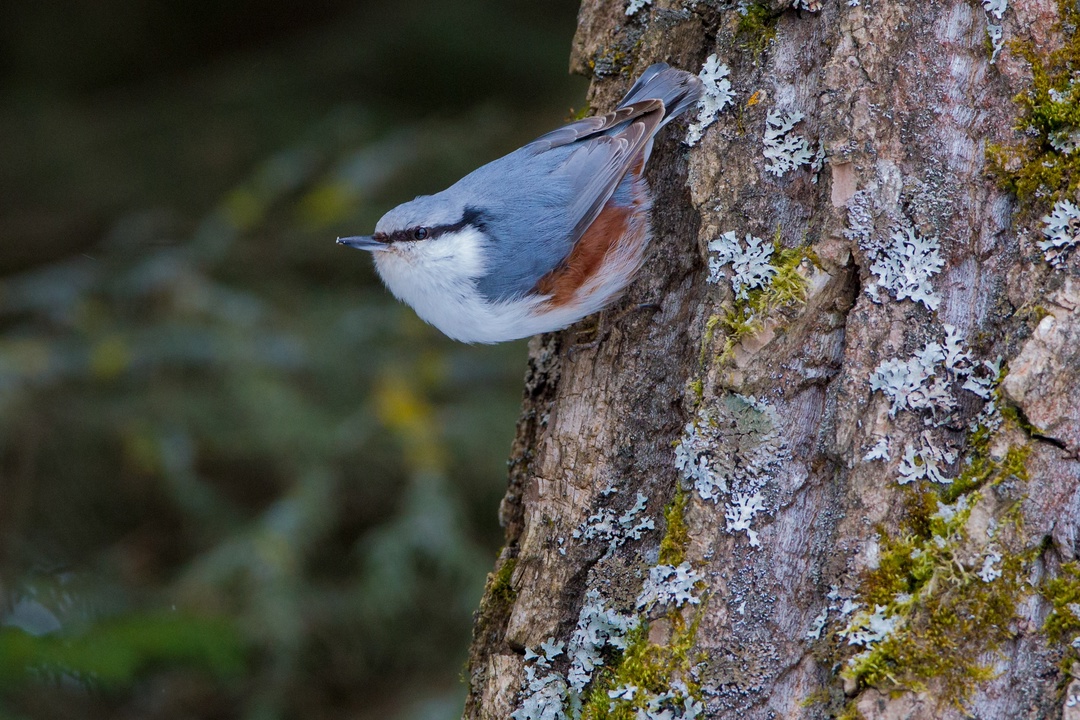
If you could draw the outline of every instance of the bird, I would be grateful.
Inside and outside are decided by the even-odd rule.
[[[373,235],[337,238],[337,244],[372,252],[376,271],[393,295],[450,338],[467,343],[498,343],[562,329],[610,304],[629,283],[642,264],[650,237],[651,193],[643,173],[658,130],[699,102],[703,92],[702,80],[696,75],[657,62],[646,69],[611,113],[573,121],[472,172],[442,192],[419,196],[388,211],[376,224]]]

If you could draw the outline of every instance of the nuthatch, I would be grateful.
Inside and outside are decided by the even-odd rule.
[[[337,243],[372,252],[377,271],[394,295],[414,308],[418,315],[453,339],[469,342],[494,343],[561,329],[607,305],[628,284],[640,266],[651,234],[649,215],[652,198],[642,172],[659,129],[694,105],[702,94],[702,83],[696,76],[661,63],[649,66],[611,114],[574,121],[472,172],[441,193],[416,198],[389,211],[377,222],[374,235],[340,238]]]

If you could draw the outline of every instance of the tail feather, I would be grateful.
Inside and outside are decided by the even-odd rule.
[[[637,80],[620,103],[619,108],[644,100],[659,99],[664,103],[665,111],[661,126],[687,111],[697,103],[703,92],[703,84],[697,76],[685,71],[672,68],[665,63],[657,63],[647,68]]]

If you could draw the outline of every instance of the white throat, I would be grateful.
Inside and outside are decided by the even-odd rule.
[[[470,225],[461,230],[443,235],[437,239],[397,244],[386,250],[373,252],[377,271],[387,286],[397,298],[413,307],[419,316],[451,338],[465,342],[491,343],[524,337],[548,330],[532,313],[544,298],[532,297],[492,303],[477,290],[476,283],[487,271],[482,234]]]

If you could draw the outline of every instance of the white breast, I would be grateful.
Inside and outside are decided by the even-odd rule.
[[[414,309],[420,317],[453,339],[466,342],[492,343],[529,336],[547,330],[538,326],[532,312],[541,300],[536,298],[496,303],[489,302],[476,290],[476,278],[482,277],[487,269],[478,230],[467,227],[461,231],[447,234],[430,242],[404,243],[374,254],[377,271],[393,294]]]
[[[648,233],[648,220],[643,216],[635,219],[629,236],[635,238],[633,242],[624,243],[605,259],[604,270],[582,287],[572,302],[556,307],[546,306],[544,295],[491,303],[477,289],[475,281],[487,272],[482,240],[478,231],[469,227],[428,242],[421,241],[395,244],[387,250],[374,252],[376,269],[387,286],[396,297],[411,306],[421,318],[453,339],[465,342],[493,343],[517,339],[561,329],[602,308],[626,285],[641,263],[642,253]]]

